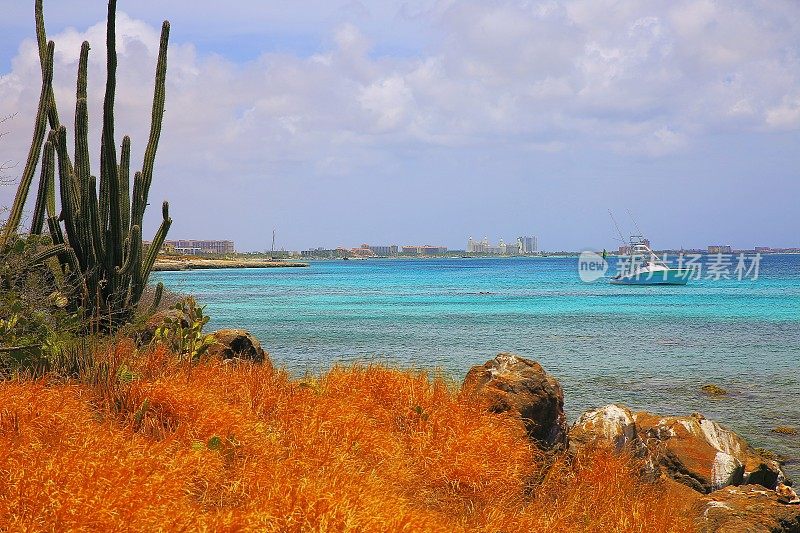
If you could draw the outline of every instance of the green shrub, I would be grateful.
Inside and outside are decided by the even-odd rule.
[[[181,357],[193,361],[197,361],[215,341],[214,335],[202,333],[202,329],[211,318],[203,313],[204,306],[198,306],[194,298],[188,297],[172,307],[181,314],[166,316],[160,325],[156,328],[153,342],[163,344],[167,346]]]

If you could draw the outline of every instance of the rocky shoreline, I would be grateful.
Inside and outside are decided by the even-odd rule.
[[[695,412],[687,416],[660,415],[643,411],[634,411],[622,404],[612,404],[586,411],[569,427],[564,410],[564,393],[558,381],[538,363],[510,353],[500,353],[495,358],[469,370],[461,387],[462,393],[484,403],[489,411],[519,417],[525,425],[529,439],[548,455],[565,454],[577,457],[584,448],[599,446],[612,448],[616,453],[625,454],[641,464],[641,476],[655,483],[665,483],[691,504],[693,521],[699,531],[747,531],[800,532],[800,501],[782,467],[782,463],[767,452],[751,447],[744,439],[728,428]],[[221,330],[214,333],[217,342],[210,351],[226,360],[246,359],[265,364],[273,364],[259,342],[245,330]]]
[[[309,267],[308,263],[283,261],[263,260],[237,260],[215,259],[158,259],[151,270],[156,271],[178,271],[191,270],[214,269],[243,268],[272,268],[295,267]]]
[[[697,413],[686,416],[659,415],[643,411],[635,412],[621,404],[611,404],[585,412],[569,428],[563,409],[563,391],[558,382],[537,363],[509,353],[501,353],[483,365],[471,368],[462,386],[462,391],[484,399],[492,412],[511,412],[521,417],[532,440],[546,452],[577,455],[585,446],[605,446],[630,456],[642,463],[642,477],[669,484],[692,502],[695,515],[693,519],[699,531],[757,531],[800,532],[800,500],[783,470],[781,462],[754,448],[733,431]]]

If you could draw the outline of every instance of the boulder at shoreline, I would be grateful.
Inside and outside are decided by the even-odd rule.
[[[511,353],[500,353],[493,359],[482,365],[473,366],[466,375],[462,388],[464,393],[478,397],[488,402],[490,411],[499,413],[508,412],[517,413],[525,425],[529,437],[545,450],[564,448],[568,444],[566,416],[563,409],[563,391],[558,381],[547,373],[540,364]]]
[[[572,449],[589,444],[599,444],[612,447],[618,451],[627,450],[638,456],[646,459],[648,465],[695,490],[706,494],[730,485],[756,484],[772,489],[786,478],[778,461],[765,457],[753,448],[741,437],[727,428],[697,413],[687,416],[663,416],[646,412],[633,412],[622,404],[612,404],[583,414],[569,431]]]
[[[209,347],[206,353],[211,357],[219,357],[225,360],[236,359],[248,360],[257,363],[262,363],[271,364],[268,353],[262,348],[259,341],[251,334],[247,330],[241,329],[223,329],[211,333],[215,339],[216,342]]]
[[[800,533],[800,505],[783,503],[777,491],[765,489],[762,485],[749,484],[736,487],[730,486],[714,492],[701,499],[695,507],[696,516],[695,520],[698,530],[704,533],[719,532],[757,532]]]

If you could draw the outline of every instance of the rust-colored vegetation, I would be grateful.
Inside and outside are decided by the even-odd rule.
[[[47,377],[39,380],[19,379],[0,383],[0,530],[129,530],[502,531],[685,531],[690,528],[680,498],[661,485],[641,481],[635,463],[601,449],[578,458],[548,460],[528,443],[520,420],[492,414],[460,394],[452,384],[419,372],[373,367],[334,368],[318,379],[294,380],[267,365],[180,362],[161,348],[137,355],[131,345],[121,344],[108,349],[78,381]]]

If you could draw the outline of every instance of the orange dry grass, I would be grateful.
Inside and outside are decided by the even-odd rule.
[[[687,530],[676,503],[660,486],[640,483],[628,462],[601,450],[570,465],[561,459],[541,478],[541,455],[528,444],[520,421],[488,413],[479,405],[457,394],[440,379],[430,380],[424,373],[375,367],[334,368],[318,381],[294,381],[267,366],[227,365],[216,361],[188,368],[160,350],[126,362],[135,379],[118,379],[120,362],[131,358],[129,346],[111,353],[107,375],[90,380],[94,385],[21,381],[0,383],[0,530],[249,530],[390,531],[645,530],[650,531]]]

